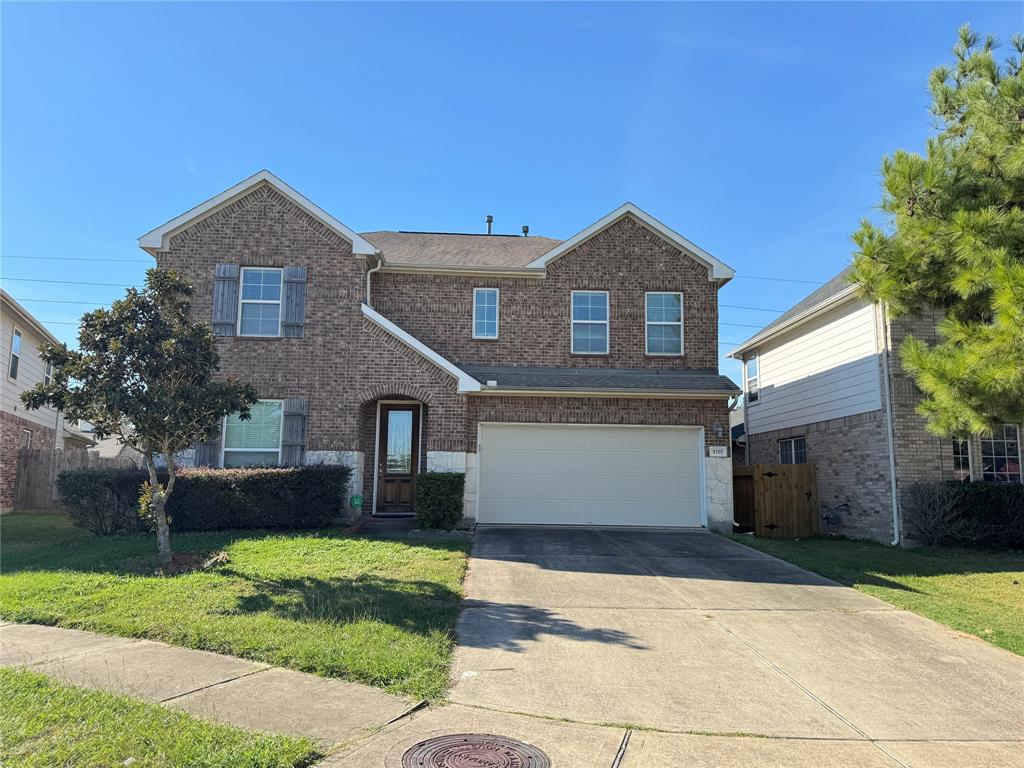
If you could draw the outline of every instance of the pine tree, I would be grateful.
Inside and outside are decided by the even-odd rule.
[[[882,211],[887,221],[881,228],[865,220],[853,237],[857,247],[853,273],[867,298],[884,301],[896,317],[936,308],[945,309],[946,319],[939,325],[939,342],[930,346],[910,336],[900,348],[901,359],[925,396],[919,410],[926,417],[929,430],[939,435],[985,434],[998,424],[1024,422],[1024,119],[1024,36],[1014,35],[1011,55],[1000,64],[996,59],[996,39],[980,37],[967,26],[961,27],[953,66],[933,70],[929,84],[938,131],[928,140],[924,155],[901,150],[884,159]]]

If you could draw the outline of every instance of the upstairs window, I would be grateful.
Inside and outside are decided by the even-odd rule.
[[[746,359],[745,364],[745,381],[746,403],[756,403],[759,399],[759,364],[757,355],[756,354]]]
[[[241,276],[239,336],[281,336],[281,316],[282,270],[273,268],[242,268]]]
[[[803,437],[779,440],[779,460],[781,464],[801,464],[806,463],[806,443]]]
[[[682,294],[677,292],[647,292],[646,297],[646,354],[660,356],[681,356],[683,348]]]
[[[1001,425],[990,438],[981,438],[982,479],[991,482],[1021,482],[1023,478],[1021,474],[1019,428],[1014,425]]]
[[[953,456],[953,475],[956,480],[967,481],[971,479],[971,469],[969,445],[969,441],[965,439],[954,438],[952,442]]]
[[[573,291],[571,297],[571,354],[609,354],[609,295],[607,291]]]
[[[475,288],[473,295],[473,338],[480,339],[498,339],[499,299],[499,290],[495,288]]]
[[[12,336],[8,375],[12,379],[17,379],[20,362],[22,335],[20,330],[14,328]]]
[[[45,364],[43,381],[44,385],[48,386],[52,383],[52,378],[53,368],[52,363],[48,362]]]
[[[223,454],[222,463],[223,467],[272,466],[280,464],[283,420],[283,400],[261,400],[250,407],[250,418],[242,422],[236,413],[226,417],[223,432]]]

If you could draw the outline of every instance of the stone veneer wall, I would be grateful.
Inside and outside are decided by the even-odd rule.
[[[885,415],[883,410],[752,435],[747,438],[750,463],[777,464],[779,460],[778,440],[793,437],[805,437],[807,449],[807,461],[816,464],[819,498],[823,512],[848,504],[848,508],[838,513],[839,524],[830,531],[847,536],[889,542],[892,537],[891,479]]]

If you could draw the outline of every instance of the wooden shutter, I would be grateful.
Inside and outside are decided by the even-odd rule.
[[[220,460],[220,433],[214,437],[196,445],[195,454],[195,466],[200,467],[215,467],[219,466]]]
[[[302,464],[303,454],[305,448],[306,434],[307,400],[303,398],[293,398],[284,400],[284,409],[282,435],[281,462],[282,466],[298,466]]]
[[[304,334],[304,313],[307,273],[306,266],[286,266],[283,270],[283,283],[282,334],[286,337],[302,338]]]
[[[213,331],[215,336],[236,336],[239,290],[239,279],[240,269],[238,265],[230,264],[220,264],[215,266],[213,301]]]

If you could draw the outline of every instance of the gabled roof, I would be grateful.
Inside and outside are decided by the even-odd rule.
[[[61,342],[46,327],[4,290],[0,288],[0,298],[3,304],[8,306],[3,309],[9,308],[16,315],[20,318],[21,322],[30,327],[40,334],[49,342],[55,346],[60,346]],[[6,315],[8,311],[4,311],[0,313]]]
[[[374,255],[377,251],[375,246],[292,188],[269,171],[263,170],[236,185],[140,237],[138,243],[141,248],[152,254],[167,248],[170,237],[185,228],[233,203],[260,185],[267,184],[352,244],[353,253],[357,255]]]
[[[536,268],[543,267],[578,245],[602,231],[627,215],[631,215],[698,261],[706,265],[709,271],[709,279],[727,281],[735,275],[734,270],[632,203],[627,202],[618,208],[591,225],[528,264],[527,266]]]
[[[362,232],[362,236],[379,248],[383,253],[388,267],[414,266],[419,267],[443,267],[524,268],[532,261],[558,245],[561,241],[547,237],[528,236],[390,231]]]
[[[782,331],[815,315],[842,300],[854,294],[857,286],[851,280],[853,269],[851,264],[808,295],[738,347],[728,353],[728,357],[735,357]]]

